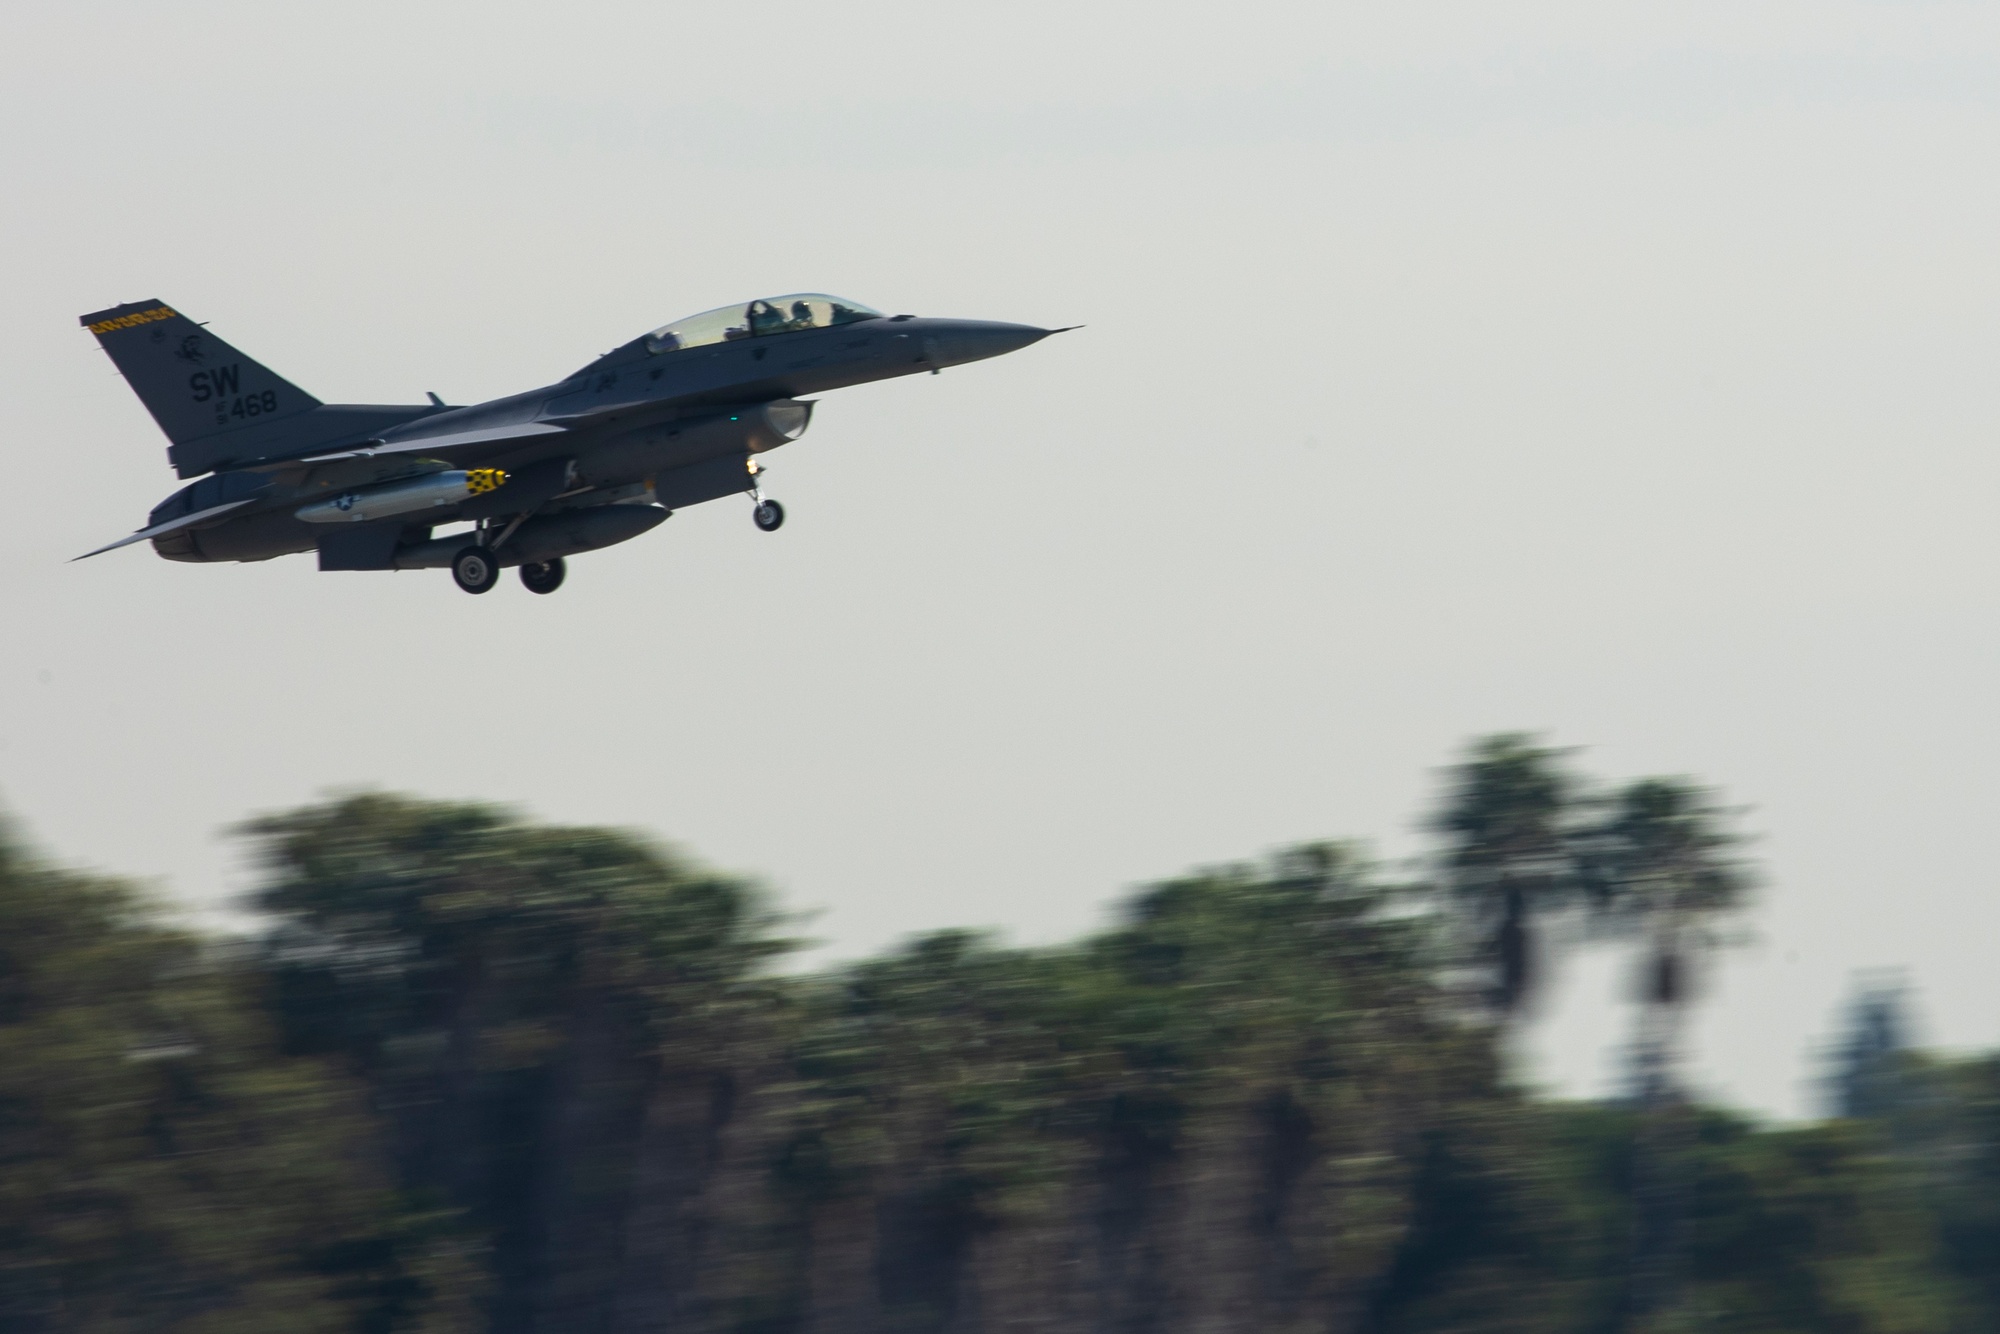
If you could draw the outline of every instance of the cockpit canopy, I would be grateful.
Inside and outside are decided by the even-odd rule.
[[[882,317],[882,313],[858,303],[823,294],[801,293],[759,299],[694,315],[655,330],[643,340],[647,353],[658,354],[730,341],[840,325]]]

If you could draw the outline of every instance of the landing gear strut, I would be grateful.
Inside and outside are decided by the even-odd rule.
[[[776,531],[784,523],[785,513],[781,504],[765,497],[757,480],[764,470],[754,459],[748,462],[751,484],[747,493],[754,503],[753,521],[761,531],[770,532]]]
[[[566,572],[566,566],[563,558],[557,557],[545,562],[524,564],[519,567],[519,573],[522,584],[530,591],[537,594],[550,594],[562,585]]]
[[[460,588],[467,593],[482,594],[492,590],[499,577],[499,565],[487,548],[475,545],[463,548],[454,556],[451,567],[454,579]]]

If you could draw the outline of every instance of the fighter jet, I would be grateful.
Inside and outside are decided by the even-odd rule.
[[[851,385],[951,367],[1015,351],[1062,330],[1007,323],[883,314],[851,300],[806,292],[754,300],[681,319],[621,345],[552,385],[473,405],[367,405],[323,403],[159,300],[130,303],[80,317],[170,440],[169,459],[180,479],[200,478],[155,506],[145,527],[86,556],[147,540],[166,559],[191,562],[254,561],[315,550],[322,571],[449,568],[461,590],[485,594],[510,565],[530,591],[546,595],[563,584],[566,557],[632,539],[660,525],[676,509],[736,494],[749,497],[756,528],[773,533],[784,522],[784,508],[763,493],[761,456],[805,434],[816,403],[805,396]]]

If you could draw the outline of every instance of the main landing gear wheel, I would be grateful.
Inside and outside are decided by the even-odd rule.
[[[464,548],[454,556],[451,567],[454,578],[459,587],[467,593],[482,594],[491,590],[499,578],[499,566],[488,549],[475,545]]]
[[[766,532],[775,531],[782,526],[785,518],[785,512],[781,504],[774,500],[764,499],[757,504],[753,511],[753,520],[759,529]]]
[[[559,557],[540,563],[524,563],[518,568],[522,584],[530,591],[537,594],[549,594],[557,590],[563,582],[566,574],[565,561]]]

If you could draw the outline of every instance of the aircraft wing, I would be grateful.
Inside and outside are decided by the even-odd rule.
[[[386,455],[447,453],[482,446],[502,446],[528,443],[568,433],[566,428],[544,423],[527,422],[405,438],[384,442],[371,442],[351,449],[286,461],[291,464],[307,464],[354,458],[380,457]]]
[[[80,560],[134,543],[195,526],[251,503],[254,497],[212,507],[146,528],[73,559]]]

